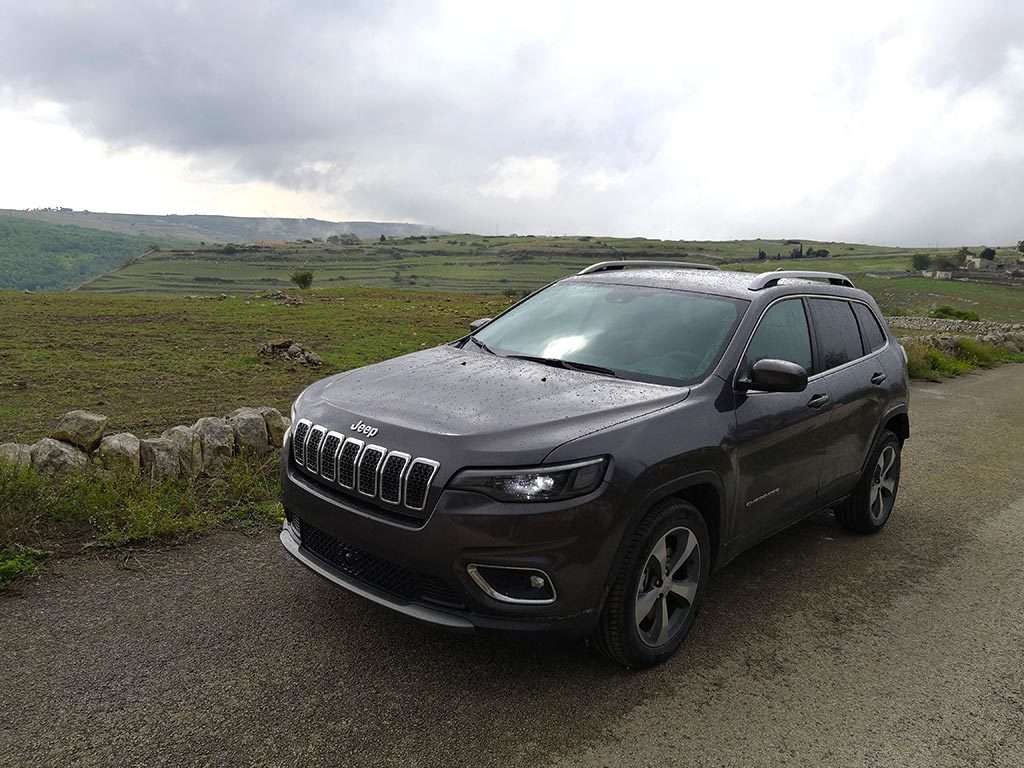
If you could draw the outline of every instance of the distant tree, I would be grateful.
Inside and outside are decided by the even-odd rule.
[[[386,242],[386,238],[384,234],[382,233],[379,238],[379,242]]]
[[[912,265],[914,270],[927,270],[931,265],[931,259],[928,254],[916,253],[912,257]]]
[[[1019,240],[1017,246],[1017,250],[1022,253],[1024,253],[1024,240]]]
[[[340,234],[335,234],[330,236],[326,239],[328,243],[346,245],[359,245],[361,241],[359,237],[353,233],[344,233]]]
[[[957,255],[962,262],[969,257],[975,255],[965,246],[963,246],[958,250]]]
[[[817,257],[822,258],[826,258],[830,255],[830,251],[826,249],[818,249],[816,252]]]
[[[931,265],[934,269],[942,271],[950,271],[958,268],[962,265],[963,260],[957,256],[942,255],[933,257]]]
[[[313,281],[313,271],[296,271],[291,274],[289,278],[299,288],[304,290],[310,288]]]
[[[985,246],[987,247],[983,247],[979,254],[980,258],[987,260],[994,260],[996,257],[996,251],[990,247]]]
[[[232,243],[228,243],[221,248],[221,253],[228,255],[236,254],[238,250],[236,245]]]
[[[762,261],[767,259],[767,253],[762,249],[758,249],[757,258],[757,259]]]
[[[801,259],[804,255],[802,245],[800,247],[792,249],[790,253],[790,258],[797,259]]]

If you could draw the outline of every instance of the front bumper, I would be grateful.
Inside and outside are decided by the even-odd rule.
[[[302,525],[373,560],[378,571],[384,562],[434,583],[441,582],[451,598],[440,602],[414,594],[401,594],[355,576],[295,540],[286,525],[280,542],[296,559],[332,583],[412,618],[454,631],[486,630],[583,636],[597,624],[608,575],[621,537],[620,494],[606,483],[591,495],[568,501],[530,504],[504,504],[472,492],[445,490],[424,525],[418,528],[373,513],[353,500],[313,482],[282,460],[282,500],[289,517],[298,517]],[[558,599],[548,605],[507,604],[487,595],[466,571],[469,564],[500,565],[544,570],[554,584]]]

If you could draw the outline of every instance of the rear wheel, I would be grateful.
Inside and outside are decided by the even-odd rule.
[[[892,431],[884,430],[877,440],[862,477],[850,498],[835,510],[837,519],[844,527],[859,533],[870,534],[879,531],[891,516],[899,486],[901,459],[901,444],[899,439]]]
[[[678,499],[667,499],[656,505],[641,522],[631,539],[606,603],[599,626],[595,633],[594,644],[605,655],[630,668],[650,667],[664,661],[676,651],[692,627],[706,588],[710,562],[709,536],[703,518],[693,505]]]

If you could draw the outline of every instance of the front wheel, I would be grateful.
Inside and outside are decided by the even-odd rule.
[[[661,663],[675,652],[691,629],[706,589],[710,563],[710,542],[704,519],[693,505],[678,499],[667,499],[656,505],[641,522],[631,539],[608,597],[594,640],[596,648],[610,658],[630,668],[645,668]]]
[[[901,443],[897,435],[885,429],[877,440],[862,477],[851,497],[835,510],[837,520],[850,531],[867,534],[875,533],[883,527],[891,515],[894,506],[899,485],[901,462]]]

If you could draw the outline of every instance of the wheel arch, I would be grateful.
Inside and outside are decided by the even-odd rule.
[[[706,524],[711,542],[711,570],[723,560],[723,537],[727,531],[725,487],[719,473],[709,470],[705,470],[686,475],[647,491],[631,516],[628,524],[625,528],[605,584],[602,596],[602,608],[611,585],[619,571],[629,543],[640,523],[655,505],[666,499],[673,498],[688,502],[698,509]]]

